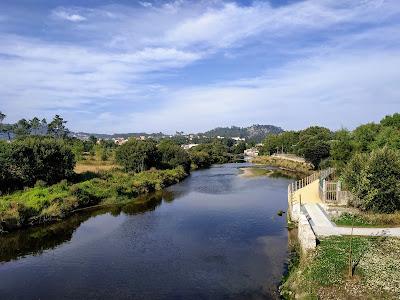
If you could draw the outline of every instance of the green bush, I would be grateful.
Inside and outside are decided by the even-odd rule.
[[[0,143],[0,191],[5,192],[28,186],[33,186],[39,180],[49,184],[53,184],[65,178],[69,178],[74,174],[73,170],[75,165],[74,155],[69,146],[62,140],[58,140],[53,138],[49,138],[27,137],[29,138],[20,139],[8,144]]]
[[[160,154],[157,148],[157,145],[155,141],[149,140],[142,141],[134,139],[130,139],[129,141],[119,147],[116,152],[116,159],[119,164],[123,166],[126,171],[140,172],[143,171],[148,170],[153,167],[158,168],[160,165]]]
[[[343,173],[343,178],[346,185],[356,197],[357,201],[353,202],[352,204],[359,207],[364,210],[371,210],[377,212],[393,212],[400,209],[400,151],[385,147],[382,149],[375,150],[368,154],[357,154],[350,160]]]

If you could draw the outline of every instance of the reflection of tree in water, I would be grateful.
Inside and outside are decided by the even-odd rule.
[[[175,197],[173,192],[169,191],[159,191],[154,193],[138,197],[133,201],[120,205],[114,205],[105,207],[88,209],[81,211],[62,221],[48,225],[19,230],[11,233],[0,236],[0,262],[5,262],[17,259],[27,255],[40,255],[44,250],[53,249],[59,245],[71,240],[74,232],[82,223],[93,217],[104,214],[109,213],[114,216],[118,216],[122,212],[129,215],[133,215],[155,210],[161,204],[163,199],[167,202],[172,202]]]

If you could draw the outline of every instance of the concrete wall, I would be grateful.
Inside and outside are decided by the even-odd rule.
[[[316,237],[314,233],[306,215],[302,212],[300,214],[298,225],[298,238],[302,251],[305,253],[312,251],[316,248]]]

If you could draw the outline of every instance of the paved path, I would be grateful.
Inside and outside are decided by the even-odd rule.
[[[352,235],[352,229],[348,227],[339,227],[330,221],[326,214],[324,210],[319,204],[315,203],[306,203],[302,208],[303,212],[307,215],[311,226],[316,236],[319,237],[337,235]],[[353,235],[364,236],[387,236],[400,237],[400,227],[394,228],[353,228]]]

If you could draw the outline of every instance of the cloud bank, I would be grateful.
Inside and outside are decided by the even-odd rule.
[[[337,128],[342,126],[353,127],[364,122],[378,120],[384,115],[400,110],[398,81],[400,77],[400,7],[396,1],[299,1],[288,5],[275,6],[268,2],[255,1],[249,4],[215,1],[138,2],[132,6],[110,5],[83,7],[69,7],[67,1],[64,6],[42,8],[37,12],[44,20],[32,18],[32,31],[27,32],[26,26],[13,17],[11,12],[3,18],[9,20],[0,30],[0,109],[10,116],[10,121],[23,117],[50,116],[58,112],[69,120],[69,128],[93,132],[158,131],[172,132],[176,130],[201,131],[216,126],[233,124],[245,126],[254,123],[271,123],[290,129],[316,124]]]

